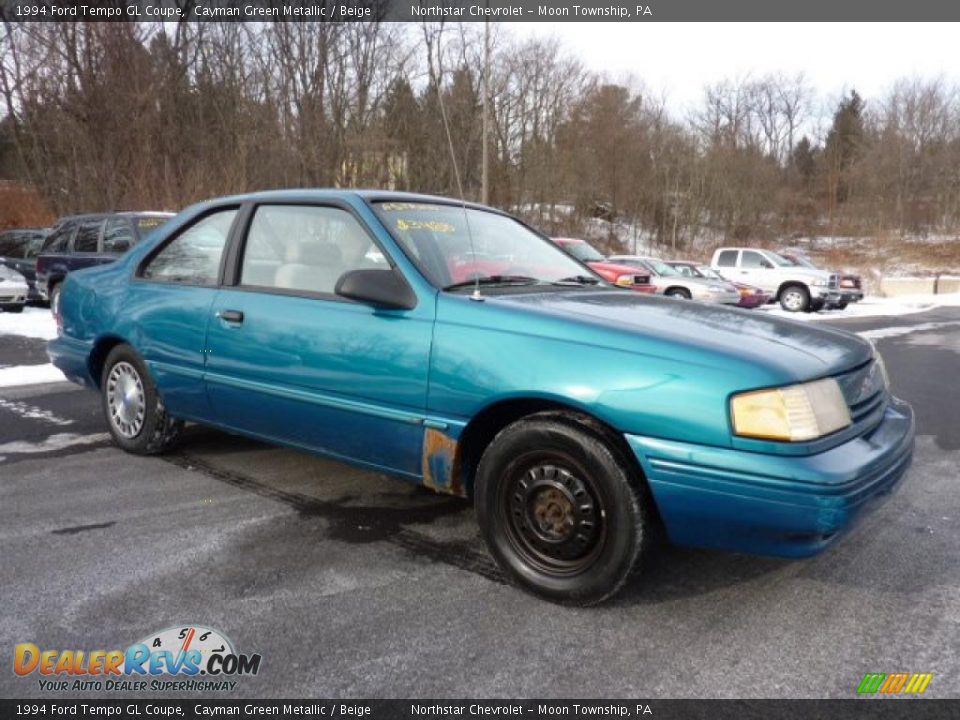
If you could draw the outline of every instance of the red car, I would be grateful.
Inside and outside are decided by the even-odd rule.
[[[752,285],[738,282],[732,282],[740,295],[740,301],[736,307],[755,308],[770,302],[771,296],[762,289]],[[682,273],[693,277],[714,280],[726,280],[708,265],[687,261],[669,261],[666,263]]]
[[[607,281],[622,287],[628,287],[638,292],[655,293],[656,289],[654,285],[650,284],[650,276],[641,272],[636,268],[632,266],[608,262],[603,255],[587,242],[580,239],[555,237],[550,239],[571,256],[584,263]]]

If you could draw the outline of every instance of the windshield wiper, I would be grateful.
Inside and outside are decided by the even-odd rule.
[[[445,291],[471,287],[477,285],[484,286],[526,284],[537,283],[539,279],[521,275],[492,275],[455,283],[441,288]]]
[[[576,275],[557,280],[552,283],[554,285],[573,285],[578,286],[595,285],[599,284],[599,280],[595,277],[582,275]]]

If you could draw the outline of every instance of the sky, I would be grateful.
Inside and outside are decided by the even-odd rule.
[[[779,70],[792,75],[802,71],[820,99],[830,103],[852,87],[865,97],[881,97],[897,79],[906,76],[938,77],[960,82],[960,24],[938,23],[623,23],[562,22],[558,23],[510,23],[508,31],[520,37],[555,35],[591,69],[608,72],[613,81],[631,72],[658,94],[666,90],[667,105],[674,114],[682,114],[701,99],[704,84],[745,75],[758,76]]]

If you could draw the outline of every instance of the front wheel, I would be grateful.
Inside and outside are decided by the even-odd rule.
[[[500,432],[485,451],[478,466],[475,499],[479,523],[490,551],[508,578],[528,590],[550,600],[579,605],[590,605],[606,599],[620,590],[639,563],[642,552],[650,543],[652,506],[634,473],[613,445],[573,420],[552,412],[521,419]]]
[[[22,313],[24,308],[24,304],[10,304],[8,305],[0,305],[0,311],[14,313]]]
[[[810,306],[810,294],[806,287],[799,285],[791,285],[784,289],[780,294],[780,303],[783,309],[789,312],[806,312]]]
[[[183,422],[169,416],[143,361],[129,345],[118,345],[108,354],[101,378],[102,406],[109,430],[116,444],[126,451],[136,454],[149,455],[161,453],[171,448],[179,439],[183,426]]]

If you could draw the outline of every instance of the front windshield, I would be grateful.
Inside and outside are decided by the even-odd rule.
[[[661,276],[681,276],[682,274],[678,270],[662,261],[654,259],[648,259],[644,261],[655,273]]]
[[[590,282],[596,282],[595,276],[551,242],[511,218],[493,212],[442,204],[392,201],[375,203],[373,208],[383,223],[433,284],[443,288],[477,279],[493,282],[502,279],[505,284],[525,284],[567,282],[585,278]]]
[[[696,269],[699,274],[703,277],[710,279],[719,280],[725,280],[722,276],[714,270],[708,266],[697,266]]]
[[[789,267],[799,265],[800,263],[791,261],[784,257],[776,253],[767,251],[766,255],[771,259],[778,265],[782,267]]]
[[[564,250],[582,262],[596,262],[604,260],[604,256],[586,242],[567,242],[563,243],[558,243]]]
[[[816,269],[816,267],[810,260],[798,255],[793,255],[789,256],[778,256],[790,261],[791,265]]]

